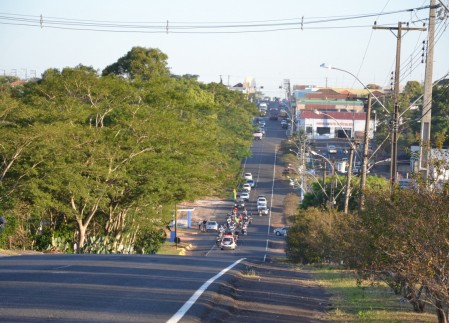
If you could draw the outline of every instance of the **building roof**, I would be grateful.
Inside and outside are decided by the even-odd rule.
[[[328,115],[322,114],[317,114],[310,110],[301,110],[300,113],[300,118],[303,119],[334,119],[332,118],[339,120],[365,120],[366,116],[365,112],[356,113],[350,112],[329,112],[331,111],[323,112],[327,114]]]

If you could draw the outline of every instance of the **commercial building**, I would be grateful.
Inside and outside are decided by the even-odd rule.
[[[356,138],[362,139],[364,135],[366,112],[349,112],[323,111],[301,110],[297,112],[297,129],[305,132],[310,139],[324,139],[347,138]],[[370,120],[369,138],[373,138],[375,126],[374,120]]]

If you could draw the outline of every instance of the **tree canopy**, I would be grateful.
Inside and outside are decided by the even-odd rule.
[[[0,246],[6,244],[5,236],[10,236],[8,243],[18,248],[46,248],[52,243],[67,251],[76,243],[84,252],[154,252],[161,240],[161,231],[168,223],[174,203],[224,193],[225,189],[234,186],[242,158],[249,155],[252,138],[251,120],[256,108],[239,93],[234,92],[219,84],[201,84],[193,77],[170,77],[166,55],[158,50],[135,47],[115,63],[106,67],[101,76],[90,67],[80,65],[62,70],[48,69],[41,79],[29,82],[18,92],[5,83],[0,87],[0,153],[2,163],[0,167],[0,208],[8,220],[7,234],[0,235]]]

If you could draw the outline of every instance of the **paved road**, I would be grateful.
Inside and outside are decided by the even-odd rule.
[[[231,260],[224,258],[152,256],[132,255],[39,255],[31,256],[4,257],[0,259],[0,322],[46,322],[50,321],[69,322],[167,322],[195,292],[206,281],[231,264]]]
[[[283,201],[285,196],[292,191],[287,181],[281,180],[279,175],[282,169],[277,153],[280,141],[285,138],[286,130],[281,128],[280,121],[274,121],[266,118],[266,136],[260,141],[255,141],[252,150],[252,156],[246,159],[243,165],[244,172],[251,172],[256,183],[250,194],[250,202],[245,204],[247,209],[255,217],[249,228],[247,236],[241,236],[236,251],[222,250],[215,245],[215,234],[200,234],[198,239],[203,240],[198,244],[198,248],[191,252],[196,255],[204,255],[208,257],[217,257],[234,259],[245,258],[253,261],[262,262],[271,257],[284,255],[284,239],[273,235],[273,228],[284,225],[283,218]],[[227,213],[231,211],[233,204],[231,200],[227,202],[223,202],[210,207],[210,218],[214,219],[220,223],[225,223]],[[268,206],[270,211],[268,216],[257,216],[256,207],[256,199],[259,194],[265,195],[268,201]]]

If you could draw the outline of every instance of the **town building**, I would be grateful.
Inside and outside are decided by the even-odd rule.
[[[325,111],[301,110],[296,113],[297,129],[306,133],[309,139],[319,140],[322,139],[348,138],[363,139],[364,135],[366,114],[365,112],[347,112]],[[372,139],[373,137],[375,126],[375,121],[371,119],[370,123],[369,138]]]

